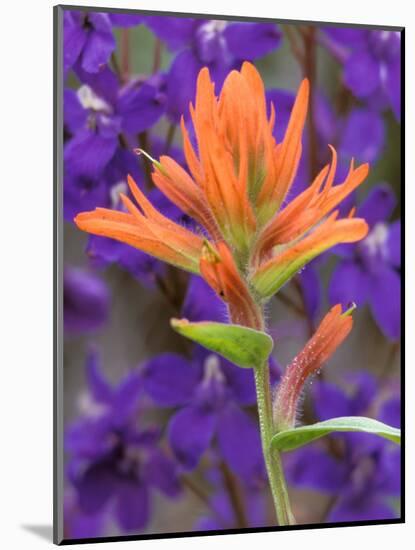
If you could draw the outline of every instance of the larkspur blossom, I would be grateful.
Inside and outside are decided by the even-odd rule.
[[[401,316],[400,301],[400,288],[401,284],[399,272],[401,261],[401,228],[400,219],[389,224],[387,220],[395,208],[397,200],[393,190],[386,184],[378,184],[371,191],[367,198],[357,209],[357,213],[367,220],[370,230],[366,238],[356,245],[342,245],[332,250],[342,259],[333,272],[329,288],[329,297],[332,303],[341,303],[345,305],[354,299],[359,306],[368,303],[375,320],[384,334],[390,339],[396,341],[400,335]]]
[[[91,351],[88,357],[86,368],[89,392],[81,402],[84,410],[83,416],[69,425],[66,431],[65,444],[69,457],[67,467],[68,477],[77,494],[77,505],[82,514],[96,518],[97,514],[104,513],[109,505],[113,505],[116,520],[122,529],[128,532],[143,529],[149,520],[151,512],[151,490],[155,488],[170,497],[176,497],[180,492],[180,486],[174,463],[157,445],[161,434],[157,428],[138,428],[137,423],[138,399],[141,391],[142,381],[137,372],[130,373],[115,388],[109,384],[100,371],[99,360],[96,351]]]
[[[260,483],[264,476],[264,468],[259,435],[254,420],[242,407],[256,404],[255,389],[252,372],[240,369],[215,354],[209,353],[198,347],[190,360],[177,354],[169,353],[158,355],[143,364],[143,388],[158,406],[178,409],[169,420],[168,437],[172,449],[179,461],[186,470],[195,468],[204,452],[211,446],[211,442],[216,439],[221,455],[233,472],[241,476],[253,485]]]

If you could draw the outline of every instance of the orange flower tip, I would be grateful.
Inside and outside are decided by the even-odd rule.
[[[133,177],[129,174],[127,176],[127,182],[129,187],[132,188],[137,187],[137,185]]]
[[[83,212],[76,215],[73,221],[77,226],[78,228],[82,230],[86,230],[86,227],[85,222],[87,222],[90,218],[91,212]]]
[[[305,98],[308,100],[310,89],[310,83],[308,78],[304,78],[300,84],[298,92],[298,94],[304,94]]]
[[[364,163],[366,164],[361,165],[360,169],[364,172],[363,179],[367,177],[368,173],[369,173],[370,167],[369,163]]]
[[[356,310],[357,306],[358,305],[354,302],[352,302],[348,304],[348,309],[341,314],[341,317],[346,317],[351,316],[354,311]]]

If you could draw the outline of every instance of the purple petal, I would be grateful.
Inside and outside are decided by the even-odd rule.
[[[367,37],[367,31],[365,30],[356,29],[341,27],[329,26],[331,27],[324,27],[322,30],[334,40],[346,46],[349,46],[353,48],[362,47],[366,41]]]
[[[74,176],[66,172],[64,183],[64,219],[72,223],[74,218],[79,212],[92,210],[99,206],[104,207],[109,206],[108,199],[108,191],[102,181],[85,176]]]
[[[394,427],[400,428],[401,422],[401,402],[400,398],[397,397],[389,399],[384,403],[383,403],[380,411],[378,417],[379,420]]]
[[[202,64],[211,67],[212,65],[219,64],[223,67],[227,66],[231,62],[224,38],[224,30],[220,23],[216,21],[205,21],[196,30],[193,41],[195,55]]]
[[[85,125],[87,118],[87,110],[83,108],[75,91],[69,89],[65,89],[64,94],[64,119],[65,129],[69,131],[70,133],[74,133]]]
[[[78,58],[86,42],[87,36],[84,30],[75,18],[73,13],[66,11],[64,14],[64,37],[63,50],[64,58],[63,63],[65,72],[71,68]]]
[[[256,392],[252,369],[242,369],[223,359],[221,361],[221,367],[226,379],[228,388],[231,392],[233,398],[240,406],[248,406],[256,404]]]
[[[387,67],[386,71],[386,80],[385,84],[386,88],[386,92],[390,102],[393,112],[398,122],[401,118],[401,69],[400,56],[398,58],[390,62]]]
[[[320,92],[315,94],[314,103],[314,113],[315,121],[319,135],[324,143],[332,143],[336,138],[337,126],[338,126],[335,114],[331,104],[325,95]]]
[[[243,60],[252,60],[265,55],[269,53],[279,45],[281,40],[281,33],[275,24],[267,23],[255,23],[245,22],[243,23],[231,23],[227,25],[224,31],[224,35],[230,52],[238,59]]]
[[[168,48],[172,50],[176,50],[190,43],[192,39],[194,32],[198,25],[202,24],[204,20],[197,20],[189,18],[158,16],[146,16],[143,21],[156,35],[160,39],[165,42]]]
[[[202,455],[208,448],[213,436],[217,422],[217,418],[216,414],[213,410],[196,406],[189,406],[182,409],[171,418],[168,428],[168,438],[172,449],[176,457],[185,469],[192,469],[196,467]]]
[[[78,496],[80,509],[86,514],[95,514],[102,510],[113,495],[116,488],[116,481],[112,471],[107,463],[103,462],[94,464],[88,468],[76,485]]]
[[[309,489],[330,494],[336,494],[342,491],[347,481],[348,471],[348,466],[346,462],[336,460],[321,449],[314,447],[306,447],[291,454],[287,457],[286,468],[287,478],[289,482],[299,489]]]
[[[386,241],[387,258],[394,267],[401,268],[401,221],[397,220],[389,226],[388,232],[387,243]]]
[[[195,362],[191,362],[179,355],[174,353],[163,353],[145,362],[142,368],[143,385],[144,389],[158,405],[163,406],[172,407],[189,403],[195,393],[197,386],[201,379],[202,374],[201,369],[201,365]]]
[[[401,329],[401,282],[400,277],[395,270],[386,266],[382,266],[371,278],[370,292],[369,297],[372,313],[378,325],[386,337],[394,341],[399,340]]]
[[[144,477],[147,483],[155,487],[165,494],[171,497],[175,497],[180,493],[181,487],[178,479],[174,462],[168,458],[165,454],[156,449],[150,454],[145,466]]]
[[[313,390],[314,408],[318,418],[320,421],[327,420],[334,417],[348,416],[353,413],[351,403],[345,392],[336,385],[328,382],[321,381],[315,385]]]
[[[176,56],[170,68],[167,79],[167,111],[169,115],[174,122],[178,123],[182,115],[187,117],[189,112],[189,101],[194,102],[197,76],[202,66],[193,53],[188,50],[186,50]]]
[[[362,162],[374,162],[383,151],[385,140],[385,129],[383,119],[379,113],[361,108],[356,108],[351,111],[346,120],[342,133],[342,138],[339,148],[342,154],[353,157]]]
[[[260,483],[264,475],[264,465],[258,424],[247,413],[243,411],[235,404],[231,403],[221,412],[218,424],[218,443],[222,457],[233,472],[240,476],[248,482],[253,484]]]
[[[143,387],[143,382],[140,373],[136,371],[131,371],[123,378],[116,390],[113,402],[113,409],[112,420],[115,425],[122,426],[128,417],[136,411],[137,407],[137,401]]]
[[[108,319],[110,302],[110,296],[108,287],[102,279],[94,274],[79,268],[74,268],[66,266],[64,274],[64,320],[65,330],[74,333],[84,332],[97,330],[105,324]]]
[[[214,292],[200,276],[192,276],[190,279],[185,300],[183,304],[182,312],[182,316],[194,322],[203,321],[212,321],[225,322],[226,310],[224,305]]]
[[[284,90],[274,89],[269,89],[266,93],[267,104],[273,103],[276,114],[276,121],[274,129],[274,135],[279,143],[283,140],[294,102],[295,96],[293,92]]]
[[[64,524],[65,538],[72,539],[78,539],[102,536],[104,525],[104,519],[103,514],[89,515],[82,514],[79,509],[76,499],[72,493],[66,493],[64,499]]]
[[[368,96],[376,90],[380,84],[380,69],[379,64],[375,58],[367,51],[359,50],[350,55],[345,64],[344,69],[344,79],[345,83],[352,91],[357,98],[364,98]]]
[[[160,92],[159,88],[148,83],[139,84],[134,83],[122,91],[116,106],[117,112],[122,118],[122,127],[125,132],[133,134],[143,132],[152,126],[157,122],[164,112],[165,106],[165,95]]]
[[[369,194],[358,209],[356,215],[366,220],[370,227],[373,227],[376,223],[385,221],[389,218],[396,206],[397,202],[396,196],[391,186],[386,183],[381,183],[372,188]]]
[[[86,417],[69,425],[65,432],[65,450],[72,455],[71,462],[69,469],[71,472],[71,477],[78,477],[78,465],[77,458],[81,459],[98,460],[102,459],[112,448],[112,443],[108,436],[109,430],[111,426],[106,415],[99,418],[92,418]]]
[[[374,485],[381,494],[394,496],[400,496],[402,488],[401,485],[401,452],[400,447],[395,446],[393,443],[386,443],[379,457],[376,469],[375,478],[373,481]]]
[[[116,511],[116,517],[121,528],[126,532],[142,530],[147,524],[150,518],[150,507],[148,486],[141,484],[124,481],[118,488],[118,495]]]
[[[350,409],[347,415],[362,415],[366,414],[377,394],[378,390],[378,385],[375,378],[371,373],[364,371],[360,372],[355,372],[348,375],[346,379],[351,386],[349,394]]]
[[[368,276],[359,263],[349,260],[339,262],[332,275],[328,289],[330,304],[336,304],[340,303],[346,308],[350,303],[355,302],[359,307],[366,303],[368,296],[370,282]]]
[[[94,400],[100,403],[109,404],[114,396],[114,392],[113,389],[104,377],[101,371],[101,366],[99,356],[97,350],[93,348],[91,348],[88,353],[86,365],[86,373],[88,388]]]
[[[118,78],[112,70],[108,66],[102,67],[98,73],[90,73],[84,70],[79,62],[74,66],[74,71],[79,80],[83,83],[91,87],[92,89],[100,98],[105,100],[110,106],[114,105],[118,94],[119,84]]]
[[[91,178],[99,178],[106,166],[113,156],[118,145],[117,135],[106,137],[86,129],[78,132],[65,146],[64,155],[65,170],[70,173],[76,176],[80,175]]]
[[[112,31],[111,23],[108,15],[99,13],[89,13],[88,17],[93,28],[88,33],[87,40],[82,53],[82,68],[88,72],[95,73],[99,71],[101,67],[107,62],[112,52],[115,50],[116,44]]]

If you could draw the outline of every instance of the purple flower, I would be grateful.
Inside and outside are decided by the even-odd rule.
[[[73,129],[73,134],[66,144],[64,153],[65,171],[76,176],[80,175],[92,178],[100,178],[104,170],[115,154],[120,144],[120,135],[134,135],[144,131],[155,124],[164,112],[165,95],[163,91],[164,79],[161,75],[156,75],[145,81],[137,79],[120,88],[114,97],[114,92],[105,91],[105,95],[100,95],[101,88],[105,88],[108,81],[112,89],[114,74],[108,71],[104,79],[102,74],[98,79],[94,77],[87,79],[90,84],[83,84],[77,92],[78,106],[72,93],[65,94],[64,110],[65,114],[65,127]],[[83,118],[80,112],[79,106],[83,107],[85,111]],[[84,121],[82,127],[78,122]]]
[[[104,13],[77,11],[65,11],[64,16],[64,69],[66,73],[78,60],[83,68],[86,72],[97,73],[103,65],[105,65],[116,46],[115,39],[112,32],[112,28],[110,16]]]
[[[151,489],[155,488],[172,498],[179,494],[180,488],[174,464],[157,446],[160,434],[157,429],[140,429],[137,424],[138,403],[142,382],[137,372],[132,371],[115,387],[110,386],[100,371],[97,354],[91,351],[88,358],[86,368],[89,394],[81,401],[85,414],[67,428],[65,440],[66,449],[70,457],[67,467],[68,477],[76,491],[79,508],[83,514],[94,516],[105,511],[112,503],[117,523],[125,531],[137,531],[143,529],[149,521],[151,512]]]
[[[172,450],[184,469],[192,469],[196,467],[201,457],[215,439],[222,457],[232,471],[254,485],[264,478],[264,467],[258,427],[255,419],[242,409],[242,407],[255,404],[256,400],[252,371],[238,368],[217,355],[196,347],[192,358],[188,359],[175,353],[164,353],[149,360],[143,366],[143,379],[144,389],[158,406],[177,408],[168,424],[168,437]]]
[[[110,295],[108,287],[100,277],[93,273],[84,269],[66,266],[64,273],[64,295],[63,299],[64,307],[64,324],[65,332],[72,333],[78,333],[95,331],[103,326],[108,321],[110,302]]]
[[[232,23],[218,20],[182,19],[163,17],[149,17],[146,23],[161,40],[165,41],[170,49],[178,52],[172,63],[168,74],[167,87],[167,94],[168,98],[167,111],[172,120],[177,122],[182,114],[187,117],[189,102],[194,100],[196,81],[198,73],[203,66],[208,66],[216,86],[216,92],[219,91],[226,76],[229,71],[240,66],[243,60],[253,60],[268,54],[279,45],[281,37],[280,32],[275,24],[267,23]]]
[[[357,210],[357,215],[366,219],[370,228],[368,236],[362,241],[354,245],[345,245],[334,249],[341,259],[332,275],[329,288],[329,296],[331,303],[341,303],[345,305],[354,301],[358,306],[368,303],[375,320],[385,336],[392,340],[396,340],[400,337],[401,313],[400,305],[401,285],[399,272],[400,266],[400,219],[389,224],[387,220],[396,206],[396,198],[391,188],[386,184],[380,184],[373,188],[367,198]]]
[[[384,30],[348,30],[332,28],[326,28],[325,32],[330,38],[325,42],[328,47],[344,64],[343,78],[346,85],[357,98],[368,102],[368,104],[375,102],[382,108],[388,105],[392,108],[396,118],[400,119],[400,52],[401,44],[399,32]]]
[[[226,322],[226,310],[223,303],[201,277],[192,275],[190,279],[182,310],[182,316],[193,322],[204,321],[209,321]]]
[[[128,173],[142,181],[141,160],[131,152],[136,143],[134,135],[151,127],[164,113],[164,95],[162,91],[164,80],[162,76],[154,76],[144,82],[136,80],[119,89],[113,73],[108,69],[96,76],[87,74],[87,84],[81,85],[76,94],[68,89],[64,94],[65,131],[66,141],[64,151],[64,194],[65,218],[70,222],[79,211],[98,206],[106,207],[111,206],[111,188],[126,179]]]
[[[76,495],[74,491],[70,489],[65,491],[64,502],[64,539],[78,539],[96,537],[101,536],[103,532],[105,524],[105,519],[104,515],[100,513],[95,515],[87,515],[83,514],[78,505]]]
[[[307,446],[287,456],[287,475],[290,482],[298,488],[316,490],[336,497],[327,518],[327,522],[391,519],[398,515],[390,503],[390,499],[400,495],[400,449],[390,442],[368,434],[351,433],[331,436],[311,446]],[[314,392],[315,411],[319,420],[324,420],[337,416],[364,415],[374,404],[374,397],[379,392],[375,381],[368,373],[361,373],[350,378],[346,391],[336,385],[326,382],[319,382]],[[393,426],[399,427],[399,419],[396,414],[396,397],[382,404],[378,415],[381,420],[391,422]]]

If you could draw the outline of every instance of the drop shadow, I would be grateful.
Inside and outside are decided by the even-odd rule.
[[[47,541],[52,543],[53,541],[53,529],[52,525],[22,525],[22,528],[27,531],[38,536],[40,538]]]

